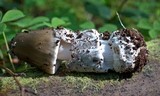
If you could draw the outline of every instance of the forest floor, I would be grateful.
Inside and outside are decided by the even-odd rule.
[[[37,93],[37,96],[160,96],[160,40],[153,40],[149,42],[147,42],[147,43],[149,51],[149,60],[148,64],[144,67],[142,71],[138,73],[128,74],[120,74],[113,72],[106,73],[102,74],[94,73],[82,73],[66,72],[65,68],[60,68],[56,74],[54,75],[49,75],[45,73],[44,73],[37,69],[27,72],[25,77],[19,77],[17,78],[25,87],[30,89]],[[13,77],[2,76],[0,80],[0,96],[19,96],[20,92],[16,84],[12,78]],[[30,93],[25,93],[25,96],[36,96]]]

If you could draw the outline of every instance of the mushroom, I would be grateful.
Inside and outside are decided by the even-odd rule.
[[[41,69],[50,74],[54,74],[60,65],[58,61],[60,60],[64,60],[68,61],[68,63],[66,67],[71,71],[84,72],[108,72],[109,69],[114,70],[121,73],[124,72],[132,72],[141,70],[142,67],[146,64],[148,52],[143,37],[137,30],[133,29],[123,29],[115,31],[110,35],[108,33],[100,34],[97,30],[93,29],[85,30],[81,31],[78,33],[72,32],[72,31],[65,28],[59,27],[58,28],[52,29],[48,29],[25,32],[19,33],[11,42],[11,48],[12,52],[22,60],[26,61],[37,66]]]

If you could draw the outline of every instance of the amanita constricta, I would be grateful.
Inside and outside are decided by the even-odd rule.
[[[26,61],[37,66],[46,72],[52,74],[54,74],[58,68],[60,64],[56,61],[60,60],[64,60],[68,61],[67,67],[69,71],[88,72],[108,72],[109,69],[114,70],[121,73],[124,72],[132,72],[141,70],[142,67],[146,64],[148,52],[147,51],[145,42],[142,35],[136,30],[134,29],[123,29],[115,31],[110,35],[106,33],[102,34],[99,34],[98,30],[93,29],[81,31],[76,33],[64,28],[60,28],[52,29],[46,29],[20,33],[12,39],[11,44],[11,48],[12,52],[22,60]]]

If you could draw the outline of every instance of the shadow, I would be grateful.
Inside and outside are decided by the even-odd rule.
[[[2,89],[2,79],[0,77],[0,92]],[[0,96],[1,96],[1,95],[0,94]]]
[[[66,76],[81,77],[86,77],[96,80],[116,80],[121,81],[122,80],[131,78],[133,75],[133,73],[128,73],[130,72],[126,73],[118,73],[114,71],[110,70],[106,73],[101,73],[87,72],[71,72],[67,71],[67,69],[62,67],[61,66],[55,75],[58,76],[65,77]]]
[[[32,79],[36,78],[47,77],[52,76],[67,77],[65,76],[81,77],[86,77],[96,80],[116,80],[121,81],[121,80],[130,78],[134,75],[131,73],[118,73],[114,71],[110,70],[106,73],[102,73],[86,72],[69,72],[69,70],[67,70],[65,66],[59,66],[61,67],[57,70],[56,74],[52,75],[54,74],[48,74],[39,69],[35,67],[31,67],[31,68],[23,72],[18,73],[18,72],[15,73],[19,74],[23,74],[19,76],[21,76],[25,78],[34,78]],[[12,77],[8,74],[4,74],[0,76],[1,77]]]

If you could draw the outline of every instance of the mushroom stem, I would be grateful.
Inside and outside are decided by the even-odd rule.
[[[85,72],[107,72],[109,68],[110,69],[113,69],[113,67],[112,65],[114,61],[113,60],[113,52],[110,47],[109,44],[108,40],[102,40],[100,35],[97,30],[93,29],[89,29],[91,30],[87,30],[81,31],[73,41],[72,45],[71,49],[72,48],[71,52],[72,58],[69,62],[68,67],[68,69],[72,71]]]
[[[108,41],[109,40],[100,40],[101,44],[102,42],[101,48],[102,46],[103,55],[105,64],[103,64],[107,67],[109,68],[107,69],[113,69],[113,62],[114,64],[113,56],[113,52],[111,48],[109,47],[111,47]]]

